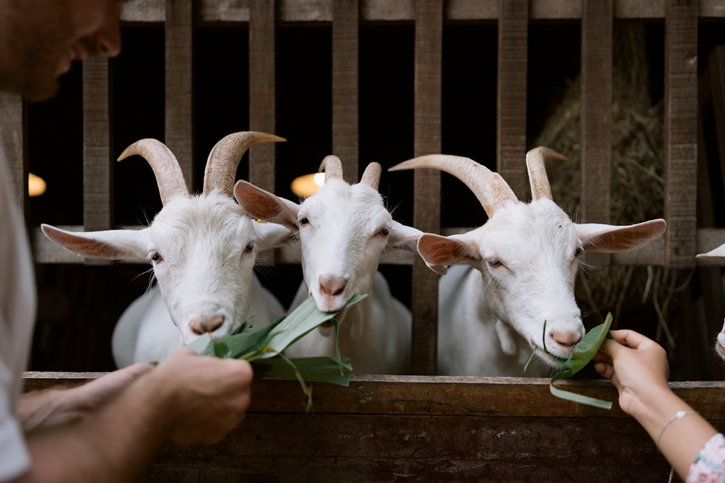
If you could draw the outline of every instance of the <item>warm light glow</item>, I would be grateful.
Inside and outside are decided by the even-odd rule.
[[[41,178],[29,172],[28,187],[30,197],[36,197],[42,195],[46,190],[46,182]]]
[[[312,196],[324,183],[325,177],[325,173],[315,173],[301,176],[293,180],[291,187],[292,192],[298,196],[305,198]]]

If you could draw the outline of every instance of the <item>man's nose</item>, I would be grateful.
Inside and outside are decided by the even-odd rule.
[[[120,53],[121,49],[120,16],[121,2],[113,2],[107,13],[106,18],[102,26],[90,36],[95,43],[99,53],[108,57],[115,57]]]

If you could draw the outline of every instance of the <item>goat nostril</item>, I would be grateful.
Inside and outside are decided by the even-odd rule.
[[[554,341],[560,345],[567,348],[573,348],[580,341],[581,337],[581,331],[571,331],[569,332],[552,332],[551,336]]]
[[[320,291],[325,295],[332,296],[340,295],[344,290],[346,286],[346,281],[344,278],[331,275],[321,275],[319,280]]]
[[[209,332],[208,326],[203,322],[202,321],[199,325],[202,331],[205,332]]]
[[[190,325],[191,331],[198,335],[202,335],[205,333],[209,333],[213,332],[223,325],[224,320],[224,316],[220,315],[210,317],[204,317],[191,321],[189,325]]]

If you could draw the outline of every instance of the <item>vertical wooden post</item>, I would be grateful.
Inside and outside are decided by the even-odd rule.
[[[193,43],[192,0],[166,0],[165,49],[165,143],[174,154],[179,162],[189,189],[194,190],[193,178],[194,152],[192,99],[193,87],[192,51]]]
[[[442,34],[443,0],[418,0],[415,5],[415,99],[414,156],[437,153],[441,151]],[[436,374],[438,299],[438,276],[427,267],[420,258],[416,258],[413,268],[412,310],[413,314],[412,341],[412,373],[417,374]],[[440,172],[432,169],[414,170],[414,226],[423,231],[436,233],[440,232]]]
[[[506,181],[520,200],[526,199],[528,177],[525,162],[526,140],[527,58],[529,0],[499,0],[498,43],[497,117],[497,170]]]
[[[27,208],[28,204],[28,176],[29,170],[25,136],[27,119],[25,105],[20,95],[8,94],[0,92],[0,147],[4,152],[11,172],[12,180],[15,189],[18,205],[24,217],[28,218]]]
[[[668,226],[665,236],[665,263],[671,267],[689,267],[695,265],[696,241],[697,148],[697,60],[698,4],[696,0],[667,0],[665,24],[665,120],[664,144],[665,154],[665,216]]]
[[[275,0],[250,0],[249,42],[250,102],[250,130],[275,134],[276,126],[275,65]],[[271,192],[275,192],[275,143],[265,143],[254,146],[250,151],[249,181],[259,187]]]
[[[612,61],[613,0],[582,0],[581,84],[581,213],[583,221],[591,223],[610,223],[611,167],[611,147]],[[611,255],[590,253],[586,255],[586,263],[598,265],[609,265]]]
[[[83,61],[83,183],[84,231],[108,230],[113,228],[113,174],[111,140],[111,119],[109,93],[109,60],[101,56],[94,56]],[[108,264],[106,260],[86,259],[85,264]]]
[[[359,16],[359,0],[333,0],[332,49],[332,152],[341,159],[343,167],[343,174],[346,181],[350,183],[358,182],[359,158],[359,114],[358,74]]]

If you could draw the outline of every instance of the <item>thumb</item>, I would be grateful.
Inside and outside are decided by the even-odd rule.
[[[599,351],[609,356],[613,359],[617,357],[623,350],[627,350],[627,348],[615,340],[611,339],[605,339]]]

